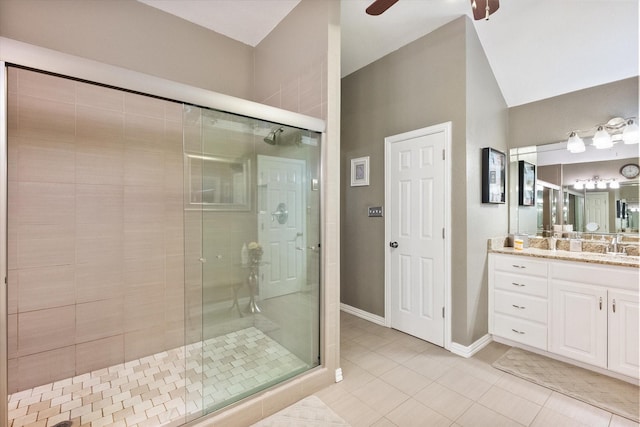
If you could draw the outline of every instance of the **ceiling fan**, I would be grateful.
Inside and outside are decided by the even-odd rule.
[[[499,7],[499,0],[470,0],[471,2],[474,20],[484,19],[488,20],[490,15],[494,13]],[[397,2],[399,0],[376,0],[368,6],[366,10],[366,14],[377,16],[383,13]]]

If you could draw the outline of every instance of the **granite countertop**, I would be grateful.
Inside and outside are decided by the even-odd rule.
[[[562,250],[551,251],[547,249],[529,248],[515,251],[513,247],[497,247],[489,248],[489,253],[497,253],[521,256],[525,256],[550,259],[572,261],[619,266],[640,268],[640,257],[627,255],[626,256],[612,255],[590,252],[574,252]]]

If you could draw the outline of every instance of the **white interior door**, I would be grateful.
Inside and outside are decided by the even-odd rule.
[[[598,232],[609,232],[608,197],[608,193],[604,192],[597,192],[591,193],[587,192],[585,200],[586,224],[595,223],[599,225]]]
[[[385,138],[386,162],[386,234],[388,239],[386,285],[390,302],[387,306],[391,327],[441,346],[444,346],[445,328],[444,310],[445,306],[446,257],[445,242],[446,209],[445,204],[445,147],[450,136],[449,127],[440,125],[391,137]]]
[[[264,265],[260,268],[259,281],[259,294],[264,299],[300,291],[306,279],[306,272],[304,250],[306,246],[306,237],[304,233],[306,226],[304,182],[305,174],[305,164],[303,160],[290,159],[258,155],[258,237],[264,251],[263,257]]]

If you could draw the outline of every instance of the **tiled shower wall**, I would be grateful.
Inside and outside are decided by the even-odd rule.
[[[8,282],[9,393],[133,359],[184,344],[184,307],[182,105],[21,69],[9,68],[9,152]]]

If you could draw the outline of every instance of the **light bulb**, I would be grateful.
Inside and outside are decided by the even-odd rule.
[[[598,180],[597,183],[596,187],[599,189],[606,189],[607,187],[606,182],[602,180]]]
[[[594,181],[590,180],[586,182],[585,188],[590,190],[595,189],[595,185]]]
[[[609,188],[614,189],[618,189],[620,188],[620,184],[614,179],[610,182],[609,187]]]
[[[611,137],[606,130],[604,130],[603,126],[598,126],[597,132],[595,134],[593,138],[593,145],[598,149],[605,149],[610,148],[614,145]]]
[[[633,119],[629,119],[624,129],[622,134],[622,138],[625,144],[635,144],[639,143],[639,135],[638,126]]]
[[[585,150],[585,145],[582,139],[577,135],[575,131],[572,131],[567,142],[567,150],[571,152],[572,153],[577,153],[584,152]]]
[[[574,189],[578,190],[582,190],[584,187],[584,183],[580,181],[577,180],[575,184],[574,185]]]

